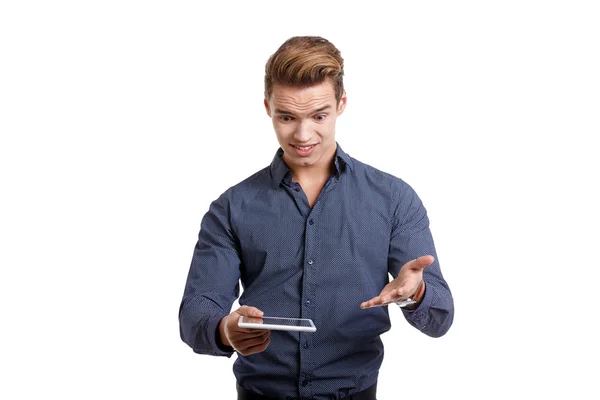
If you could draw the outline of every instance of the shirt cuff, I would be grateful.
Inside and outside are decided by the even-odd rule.
[[[406,319],[414,325],[417,329],[422,330],[426,327],[429,321],[429,315],[428,311],[432,304],[432,300],[434,297],[433,291],[435,290],[433,285],[425,283],[425,292],[421,301],[419,305],[415,309],[411,310],[402,307],[402,311]]]
[[[208,343],[211,349],[210,354],[217,356],[222,356],[231,357],[235,351],[232,347],[228,346],[224,346],[221,342],[219,338],[219,324],[221,320],[224,316],[214,315],[209,318],[205,331],[207,335]],[[203,334],[200,331],[199,334]]]

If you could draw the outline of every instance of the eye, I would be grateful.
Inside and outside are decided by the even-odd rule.
[[[283,122],[289,122],[293,120],[293,117],[292,117],[285,115],[281,115],[277,117]]]
[[[314,119],[320,122],[324,121],[326,119],[327,115],[325,114],[319,114],[315,116],[314,115]]]

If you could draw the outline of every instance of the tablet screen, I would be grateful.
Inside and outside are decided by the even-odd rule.
[[[294,327],[305,327],[309,328],[312,327],[309,320],[292,318],[270,317],[257,318],[255,317],[248,317],[244,316],[242,321],[245,323],[259,324],[268,325],[280,325]]]
[[[272,330],[294,331],[305,332],[315,332],[316,328],[312,320],[308,319],[277,317],[261,317],[263,318],[240,316],[238,323],[239,327],[251,329]]]

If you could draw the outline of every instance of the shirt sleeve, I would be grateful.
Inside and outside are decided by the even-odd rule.
[[[424,333],[432,337],[439,337],[444,335],[452,325],[454,314],[453,298],[448,285],[442,275],[431,232],[426,210],[417,194],[411,186],[400,180],[400,184],[395,193],[396,199],[390,243],[389,260],[389,272],[395,278],[404,264],[409,261],[425,255],[432,255],[435,259],[434,263],[426,267],[423,271],[423,279],[425,283],[425,294],[419,306],[413,310],[402,309],[404,316],[410,324]]]
[[[220,320],[230,313],[232,304],[239,295],[240,260],[238,247],[230,223],[229,202],[224,194],[219,199],[213,202],[202,220],[197,243],[195,247],[182,301],[179,310],[179,322],[181,339],[193,349],[196,353],[230,357],[233,353],[233,348],[223,346],[218,337],[218,328]]]

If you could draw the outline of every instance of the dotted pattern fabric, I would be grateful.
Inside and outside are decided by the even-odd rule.
[[[312,318],[317,328],[315,333],[271,331],[271,344],[263,353],[237,357],[233,370],[240,385],[259,394],[292,398],[339,399],[368,388],[376,382],[384,353],[380,335],[391,328],[387,307],[360,309],[359,304],[377,295],[389,281],[388,273],[395,277],[406,262],[423,255],[433,255],[436,261],[424,270],[426,293],[417,310],[403,310],[405,318],[412,326],[433,337],[444,335],[452,324],[454,311],[452,296],[441,272],[425,208],[414,190],[402,180],[351,158],[338,145],[335,160],[336,171],[326,183],[312,209],[300,185],[292,180],[291,172],[282,160],[283,149],[278,150],[270,166],[229,189],[214,202],[203,219],[179,313],[181,337],[195,352],[220,356],[231,356],[234,349],[222,347],[217,340],[219,320],[228,314],[238,294],[240,280],[244,289],[239,304],[257,307],[269,317]]]

